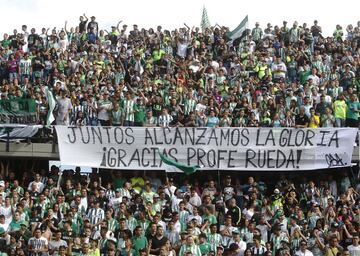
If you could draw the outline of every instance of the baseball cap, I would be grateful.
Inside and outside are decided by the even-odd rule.
[[[23,226],[28,227],[28,222],[26,221],[21,221],[20,224],[20,226]]]

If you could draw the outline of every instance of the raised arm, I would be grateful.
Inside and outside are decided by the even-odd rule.
[[[68,33],[67,26],[67,21],[65,21],[64,29],[66,33]]]
[[[118,23],[116,28],[119,33],[120,33],[120,31],[119,27],[122,22],[122,21],[121,19]]]

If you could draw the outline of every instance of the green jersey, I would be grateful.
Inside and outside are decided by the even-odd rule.
[[[202,255],[206,255],[211,251],[211,247],[210,243],[204,242],[206,243],[199,244],[199,247]]]
[[[140,250],[144,248],[147,248],[148,244],[147,238],[144,236],[139,236],[141,237],[134,236],[132,239],[133,248],[136,252],[135,256],[136,255],[140,255],[138,254],[139,250]]]
[[[360,110],[360,103],[358,101],[354,101],[348,100],[347,103],[347,110],[346,117],[349,119],[353,119],[358,120],[359,116],[359,113],[356,111]]]
[[[140,104],[136,104],[134,107],[134,112],[135,110],[134,117],[134,122],[143,123],[145,120],[145,114],[146,110],[144,105]]]

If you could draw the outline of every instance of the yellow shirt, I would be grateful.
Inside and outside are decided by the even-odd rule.
[[[307,127],[312,128],[318,128],[320,123],[320,117],[316,115],[312,116],[314,117],[310,117],[309,126]]]
[[[338,248],[334,247],[327,247],[326,249],[325,256],[336,256],[339,251]]]
[[[94,251],[92,250],[91,249],[87,255],[90,256],[100,256],[100,251],[97,247]]]
[[[334,114],[335,118],[339,118],[344,119],[346,118],[346,114],[347,106],[346,102],[342,100],[336,100],[333,104]]]
[[[130,179],[133,189],[135,190],[139,193],[141,192],[142,188],[143,187],[145,182],[144,183],[144,179],[140,177],[133,177],[132,179],[131,177],[131,181]]]

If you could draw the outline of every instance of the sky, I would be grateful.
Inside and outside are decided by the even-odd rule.
[[[138,24],[140,28],[155,28],[159,24],[165,29],[171,29],[182,27],[184,22],[191,27],[200,25],[203,5],[206,7],[211,25],[219,24],[234,29],[246,15],[248,15],[250,28],[254,26],[255,22],[259,22],[263,29],[269,21],[273,25],[281,25],[284,19],[291,26],[295,20],[300,24],[305,22],[310,26],[316,18],[322,27],[324,36],[332,34],[337,23],[342,25],[344,30],[349,23],[355,25],[360,19],[359,11],[360,7],[360,0],[344,0],[336,4],[332,1],[301,0],[297,1],[287,0],[278,0],[274,1],[264,0],[246,1],[222,0],[201,0],[182,0],[178,1],[168,0],[130,0],[126,1],[120,0],[63,0],[59,1],[49,0],[0,0],[1,11],[0,20],[0,38],[5,33],[10,33],[15,29],[21,30],[21,24],[27,24],[28,28],[34,27],[39,33],[42,27],[60,29],[64,27],[64,22],[68,20],[68,28],[77,26],[79,22],[79,16],[85,13],[88,17],[95,15],[100,27],[109,30],[111,25],[115,25],[121,20],[128,25]]]

